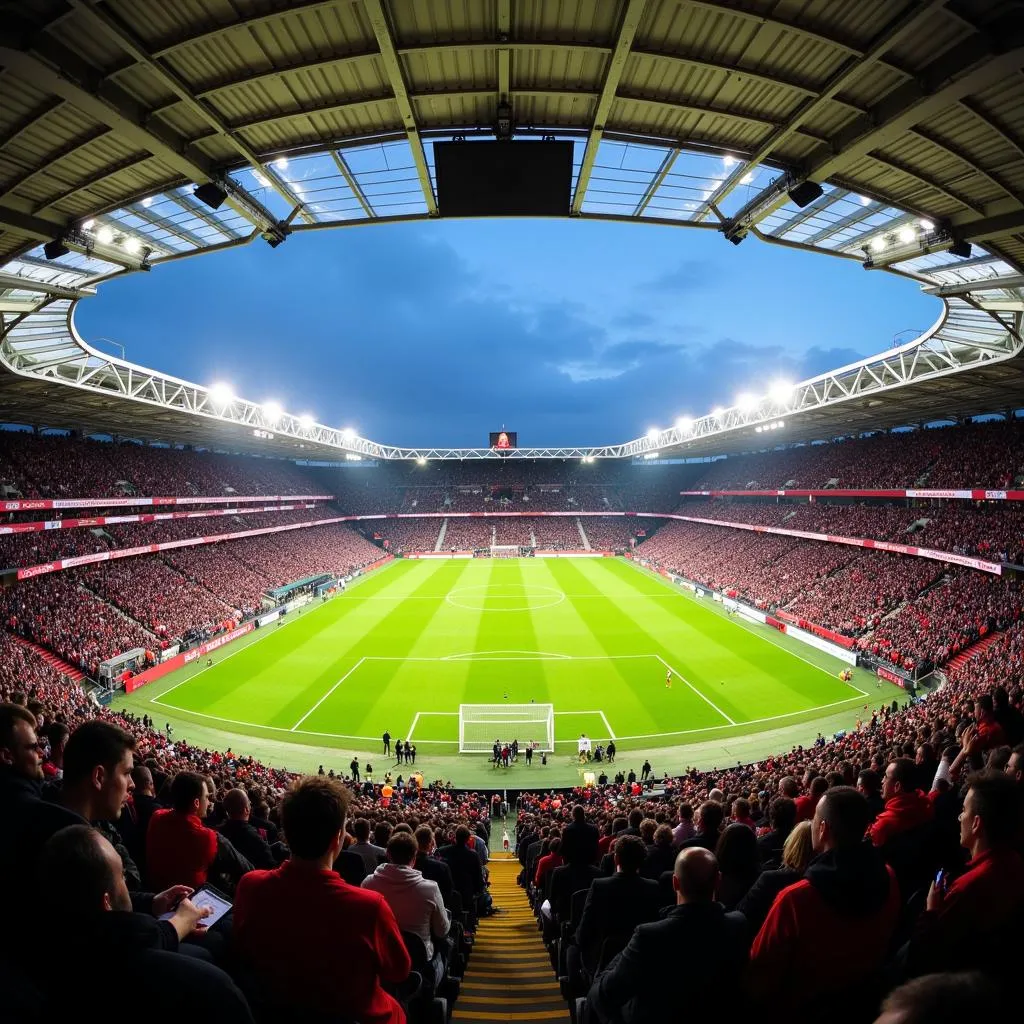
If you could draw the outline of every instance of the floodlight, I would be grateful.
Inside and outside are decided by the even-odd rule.
[[[277,401],[270,400],[263,404],[262,409],[264,417],[268,424],[275,425],[280,421],[283,415],[283,409]]]
[[[138,238],[132,237],[130,236],[125,240],[124,247],[127,252],[131,254],[137,254],[141,249],[141,243]]]
[[[661,432],[658,427],[653,427],[648,430],[647,434],[647,438],[653,441],[659,439]]]
[[[928,232],[933,231],[935,226],[933,222],[925,218],[921,218],[918,222],[920,227],[925,231]]]
[[[693,426],[693,422],[691,418],[687,416],[681,416],[676,422],[676,427],[680,432],[685,433],[690,432]]]
[[[143,198],[142,205],[146,208],[150,208],[153,202],[153,197],[149,196]]]
[[[658,457],[659,453],[657,452],[648,452],[643,455],[644,459],[654,459]]]
[[[726,410],[721,407],[715,407],[711,412],[711,416],[717,419],[721,419]]]
[[[299,416],[298,421],[301,428],[308,431],[313,425],[315,421],[312,415],[307,413]]]
[[[235,397],[232,389],[228,384],[221,382],[216,382],[208,390],[209,396],[216,406],[223,408],[233,402]]]
[[[82,223],[82,230],[89,231],[93,229],[95,225],[95,220],[91,218]]]
[[[774,404],[781,405],[787,405],[792,396],[794,388],[791,383],[784,381],[777,381],[771,385],[769,392],[769,397]]]
[[[912,243],[916,237],[915,229],[909,225],[905,225],[898,231],[898,237],[900,241],[907,244]]]
[[[869,242],[869,248],[874,252],[882,252],[886,246],[885,238],[882,236],[876,236]]]
[[[760,425],[759,425],[755,427],[755,431],[756,433],[760,433],[762,432],[764,428]]]
[[[108,245],[113,242],[114,236],[113,230],[108,225],[102,225],[97,232],[97,240],[104,245]]]
[[[341,437],[343,442],[348,443],[355,439],[356,433],[354,429],[348,427],[341,430]]]
[[[737,397],[736,406],[743,412],[749,412],[756,408],[758,401],[757,396],[746,392],[741,394]]]
[[[779,421],[778,422],[778,427],[781,429],[785,427],[785,422],[781,420]]]
[[[281,170],[285,170],[289,166],[289,162],[287,157],[282,156],[278,158],[274,161],[274,165],[277,169]]]
[[[427,458],[421,456],[416,459],[418,465],[422,466],[427,464]]]

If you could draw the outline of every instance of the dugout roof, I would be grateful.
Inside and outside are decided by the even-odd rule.
[[[586,449],[520,450],[520,455],[625,456],[654,452],[710,453],[761,446],[761,428],[782,419],[787,426],[770,440],[799,440],[1024,405],[1021,328],[1024,286],[1024,4],[1004,0],[300,0],[23,0],[0,3],[0,398],[4,419],[291,455],[343,450],[381,458],[493,456],[492,452],[402,449],[267,411],[244,399],[220,402],[203,387],[112,357],[76,336],[73,307],[109,277],[212,250],[280,242],[302,231],[438,216],[432,143],[453,138],[491,138],[506,104],[517,144],[552,136],[574,142],[572,217],[662,223],[715,232],[747,246],[760,240],[888,265],[944,299],[944,316],[922,338],[744,409],[730,409],[632,441]],[[199,201],[194,188],[212,182],[228,195],[218,210]],[[822,195],[799,207],[788,190],[803,183],[820,183]],[[48,260],[42,247],[56,239],[67,252]]]

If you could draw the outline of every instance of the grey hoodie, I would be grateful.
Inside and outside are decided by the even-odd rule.
[[[450,917],[444,905],[440,890],[436,882],[425,879],[420,871],[412,867],[389,863],[385,863],[377,867],[373,874],[363,880],[362,887],[376,892],[383,896],[396,917],[400,929],[417,935],[425,944],[428,960],[434,956],[433,938],[447,937],[450,926]]]

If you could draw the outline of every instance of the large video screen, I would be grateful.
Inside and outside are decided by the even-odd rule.
[[[502,450],[517,449],[517,433],[503,430],[496,432],[490,432],[489,436],[490,440],[489,446],[494,449]]]

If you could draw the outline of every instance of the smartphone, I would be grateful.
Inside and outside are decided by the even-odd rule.
[[[936,889],[944,892],[946,888],[946,873],[945,869],[939,869],[935,876],[934,882]]]
[[[217,924],[232,908],[232,904],[228,897],[210,885],[203,885],[188,897],[196,907],[209,906],[213,908],[213,913],[200,922],[203,926],[210,928]],[[168,920],[174,915],[173,910],[161,915],[161,920]]]

